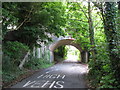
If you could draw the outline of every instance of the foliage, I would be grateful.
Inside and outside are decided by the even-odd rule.
[[[10,61],[8,60],[9,63],[11,61],[12,62],[17,65],[20,63],[20,59],[23,59],[25,53],[29,50],[28,46],[25,45],[21,43],[16,41],[17,42],[11,42],[9,41],[5,43],[3,47],[4,56],[7,56],[11,58],[11,60]],[[4,65],[6,62],[7,64],[7,61],[4,63],[4,59],[3,61]]]
[[[31,57],[33,58],[29,59],[27,63],[25,63],[24,67],[29,69],[36,70],[37,69],[50,67],[50,66],[54,64],[52,63],[51,63],[48,61],[41,58],[39,59],[40,58]]]
[[[88,25],[88,21],[84,13],[83,11],[82,13],[83,7],[86,14],[87,10],[86,6],[82,5],[82,3],[78,3],[70,2],[71,3],[67,3],[66,8],[67,6],[66,15],[67,20],[66,25],[66,30],[64,30],[68,33],[66,34],[69,35],[77,40],[75,40],[76,43],[80,43],[82,48],[87,47],[88,47],[89,41]]]
[[[28,50],[29,49],[28,46],[25,45],[21,43],[16,41],[17,42],[13,42],[9,41],[3,44],[3,52],[4,52],[2,60],[2,64],[3,64],[2,68],[3,82],[9,82],[13,80],[19,76],[25,72],[21,70],[20,70],[18,66],[20,64],[20,60],[21,61]]]
[[[119,83],[120,81],[119,75],[120,75],[119,73],[120,71],[120,65],[119,67],[120,61],[120,53],[119,55],[120,51],[119,53],[120,49],[116,46],[119,46],[119,38],[118,34],[120,31],[118,31],[116,27],[117,27],[116,20],[117,22],[116,18],[117,12],[116,4],[115,2],[111,3],[109,2],[104,4],[106,8],[105,9],[105,14],[104,18],[105,16],[104,20],[105,18],[104,24],[105,28],[105,32],[108,44],[109,51],[111,64],[112,64],[111,67],[114,72],[115,70],[114,76]]]
[[[88,73],[90,81],[92,86],[95,87],[99,87],[103,85],[101,84],[99,84],[101,80],[101,78],[107,75],[108,73],[109,75],[108,71],[110,71],[110,63],[108,53],[105,48],[106,48],[105,45],[106,47],[106,43],[101,43],[101,45],[97,46],[96,49],[97,53],[96,57],[96,61],[95,62],[92,60],[90,60],[89,65],[90,70],[89,71],[89,75]],[[107,82],[102,82],[105,83]],[[94,78],[95,77],[97,78]]]
[[[63,57],[64,57],[65,53],[66,55],[65,46],[61,46],[57,48],[54,52],[55,54],[60,56]]]
[[[12,62],[13,58],[11,58],[8,56],[4,56],[3,59],[2,73],[3,77],[2,77],[4,86],[6,83],[9,83],[22,75],[27,73],[27,70],[37,70],[42,68],[46,68],[51,66],[54,64],[52,63],[51,63],[48,61],[41,59],[43,58],[39,59],[32,57],[28,60],[29,61],[25,63],[24,68],[25,69],[20,70],[22,69],[19,69],[18,65],[16,65],[13,61]]]
[[[65,57],[67,53],[65,46],[61,46],[57,48],[54,52],[55,58],[56,63],[57,62],[64,60]],[[63,60],[61,60],[61,59],[62,59]]]
[[[3,7],[2,10],[2,21],[3,19],[2,24],[3,37],[4,39],[5,34],[9,31],[8,27],[13,26],[15,26],[17,23],[19,19],[15,16],[18,14],[18,10],[17,5],[18,4],[10,2],[8,3],[3,3],[2,6]]]
[[[2,71],[2,75],[3,83],[10,82],[19,76],[24,73],[24,71],[19,69],[18,66],[11,61],[13,59],[8,56],[4,56],[3,59],[2,64],[3,62]]]
[[[9,3],[3,3],[3,25],[3,30],[4,36],[2,37],[8,37],[6,36],[7,32],[12,31],[16,32],[16,37],[13,37],[18,41],[24,43],[30,47],[34,47],[32,46],[37,45],[36,41],[47,43],[46,40],[46,38],[49,42],[51,39],[50,39],[48,34],[54,34],[58,36],[64,34],[62,28],[65,24],[64,11],[65,11],[64,7],[61,2],[51,3],[45,3],[41,2],[37,3],[25,2],[15,3],[17,2],[13,2]]]
[[[95,34],[96,53],[96,62],[95,62],[92,60],[90,60],[89,65],[90,69],[89,74],[89,78],[93,87],[106,88],[119,88],[119,70],[119,53],[118,55],[119,48],[116,47],[120,46],[117,44],[119,40],[118,37],[119,30],[116,29],[116,11],[117,11],[116,7],[116,3],[106,2],[108,3],[94,3],[94,5],[98,7],[102,16],[102,18],[103,24],[102,24],[98,26],[102,26],[101,28],[102,30],[98,31],[96,31]],[[96,27],[99,29],[97,30],[101,29],[100,28]],[[95,77],[97,78],[94,78]]]

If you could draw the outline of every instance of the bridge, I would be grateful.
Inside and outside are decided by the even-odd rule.
[[[58,38],[54,37],[53,40],[54,42],[49,46],[50,54],[50,60],[51,62],[54,61],[54,50],[61,46],[66,45],[71,45],[75,47],[79,50],[81,54],[80,53],[81,57],[80,55],[81,59],[82,62],[87,62],[88,60],[88,52],[82,49],[81,45],[75,42],[75,39],[70,37],[71,36],[67,36],[65,37],[61,36]]]
[[[34,57],[39,58],[44,58],[44,60],[48,60],[50,63],[54,61],[54,50],[61,46],[66,45],[71,45],[77,48],[80,52],[81,62],[85,63],[88,62],[88,51],[82,49],[81,45],[80,44],[75,42],[75,39],[70,37],[71,36],[64,36],[66,37],[62,36],[58,37],[54,36],[51,36],[51,37],[53,41],[54,42],[52,42],[48,45],[47,46],[43,43],[40,43],[41,47],[37,47],[37,49],[35,46],[32,53]],[[30,54],[32,54],[28,52],[27,54],[20,64],[19,67],[22,68],[27,59],[29,55]]]

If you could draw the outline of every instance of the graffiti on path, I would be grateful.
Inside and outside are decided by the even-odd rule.
[[[23,85],[24,89],[25,87],[36,88],[63,88],[64,86],[63,87],[64,82],[65,81],[63,81],[66,76],[67,75],[53,74],[44,74],[46,75],[43,74],[37,77],[38,80],[32,81],[29,81]],[[47,79],[51,79],[54,80],[52,79],[57,79],[53,81]],[[39,80],[40,79],[44,79],[42,80]],[[43,80],[45,79],[46,79],[48,80]],[[58,78],[60,80],[57,80]]]

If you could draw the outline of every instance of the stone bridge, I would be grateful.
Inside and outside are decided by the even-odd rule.
[[[67,36],[65,37],[61,36],[58,38],[53,37],[53,41],[55,41],[49,46],[50,54],[50,60],[51,62],[54,61],[54,50],[59,47],[65,45],[71,45],[75,47],[79,50],[81,54],[80,53],[81,57],[80,55],[81,59],[82,62],[87,62],[88,60],[88,52],[82,49],[81,45],[75,42],[75,39],[70,37],[71,36]]]
[[[84,63],[88,62],[88,52],[82,49],[81,45],[75,42],[75,39],[70,37],[71,36],[65,36],[67,37],[60,36],[58,39],[56,36],[52,36],[52,38],[53,42],[52,42],[48,45],[47,46],[43,43],[40,43],[41,47],[37,47],[37,49],[35,46],[32,53],[28,52],[24,58],[21,62],[19,66],[21,69],[26,61],[27,60],[28,60],[30,54],[31,54],[35,57],[37,58],[41,58],[45,60],[47,60],[51,62],[55,61],[54,60],[54,50],[59,47],[65,45],[71,45],[77,48],[80,52],[81,62],[85,62]]]

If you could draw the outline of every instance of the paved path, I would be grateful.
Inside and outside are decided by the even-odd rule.
[[[13,86],[11,87],[14,88],[87,88],[87,87],[86,83],[84,79],[85,73],[87,73],[87,65],[81,64],[70,62],[62,62],[64,63],[57,64],[52,67],[45,69],[25,79]]]

